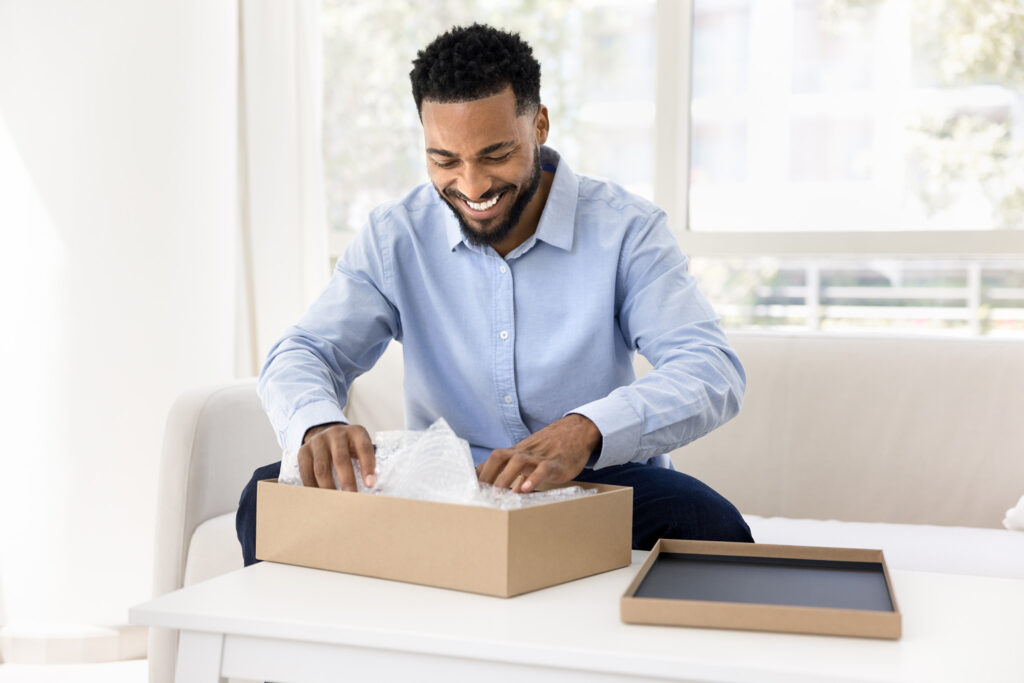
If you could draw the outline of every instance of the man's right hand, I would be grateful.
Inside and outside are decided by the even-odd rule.
[[[304,486],[335,489],[332,473],[336,474],[341,490],[357,492],[355,475],[351,460],[358,459],[365,486],[372,488],[375,484],[375,462],[374,449],[368,433],[362,426],[331,423],[310,428],[304,436],[303,443],[298,452],[298,462],[301,479]]]

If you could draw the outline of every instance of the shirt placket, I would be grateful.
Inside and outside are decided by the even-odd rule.
[[[492,331],[493,357],[495,361],[494,374],[497,403],[507,432],[513,443],[517,443],[529,435],[521,417],[515,379],[515,330],[514,307],[514,280],[511,266],[499,257],[493,256],[495,285],[494,308]]]

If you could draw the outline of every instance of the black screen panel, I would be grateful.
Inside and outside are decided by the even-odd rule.
[[[639,598],[659,598],[774,605],[852,609],[894,612],[881,563],[693,554],[685,553],[660,553],[634,595]]]

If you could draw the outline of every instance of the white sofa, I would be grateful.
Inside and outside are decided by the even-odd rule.
[[[1008,340],[907,338],[734,332],[730,337],[748,373],[748,388],[741,415],[719,430],[673,453],[675,467],[703,480],[734,502],[746,518],[757,542],[883,549],[891,568],[1024,578],[1024,532],[1002,529],[1003,514],[1024,492],[1024,343]],[[241,567],[241,555],[232,524],[239,494],[255,467],[280,459],[280,452],[255,393],[254,379],[183,394],[169,414],[163,456],[154,588],[157,595]],[[376,367],[355,383],[346,413],[372,432],[402,427],[401,348],[395,343]],[[155,628],[149,637],[150,681],[164,683],[171,681],[177,634]]]

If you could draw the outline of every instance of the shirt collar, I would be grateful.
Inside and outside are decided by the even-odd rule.
[[[575,214],[578,196],[578,178],[555,150],[546,146],[541,146],[540,150],[542,166],[555,167],[555,174],[537,229],[533,235],[506,256],[506,258],[513,258],[521,255],[527,251],[539,240],[557,248],[568,251],[572,248],[575,223]],[[479,249],[465,240],[460,225],[451,208],[447,207],[445,226],[448,245],[453,252],[461,242],[471,249]]]
[[[454,251],[458,245],[464,241],[464,237],[458,220],[454,214],[454,210],[444,199],[439,197],[438,200],[444,204],[446,209],[444,213],[445,217],[445,227],[448,244],[450,251]],[[472,248],[472,245],[466,242],[467,247]]]
[[[526,242],[531,242],[533,238],[566,251],[572,248],[575,224],[575,214],[578,198],[578,178],[555,150],[542,145],[541,150],[541,164],[555,167],[555,175],[535,234]]]

